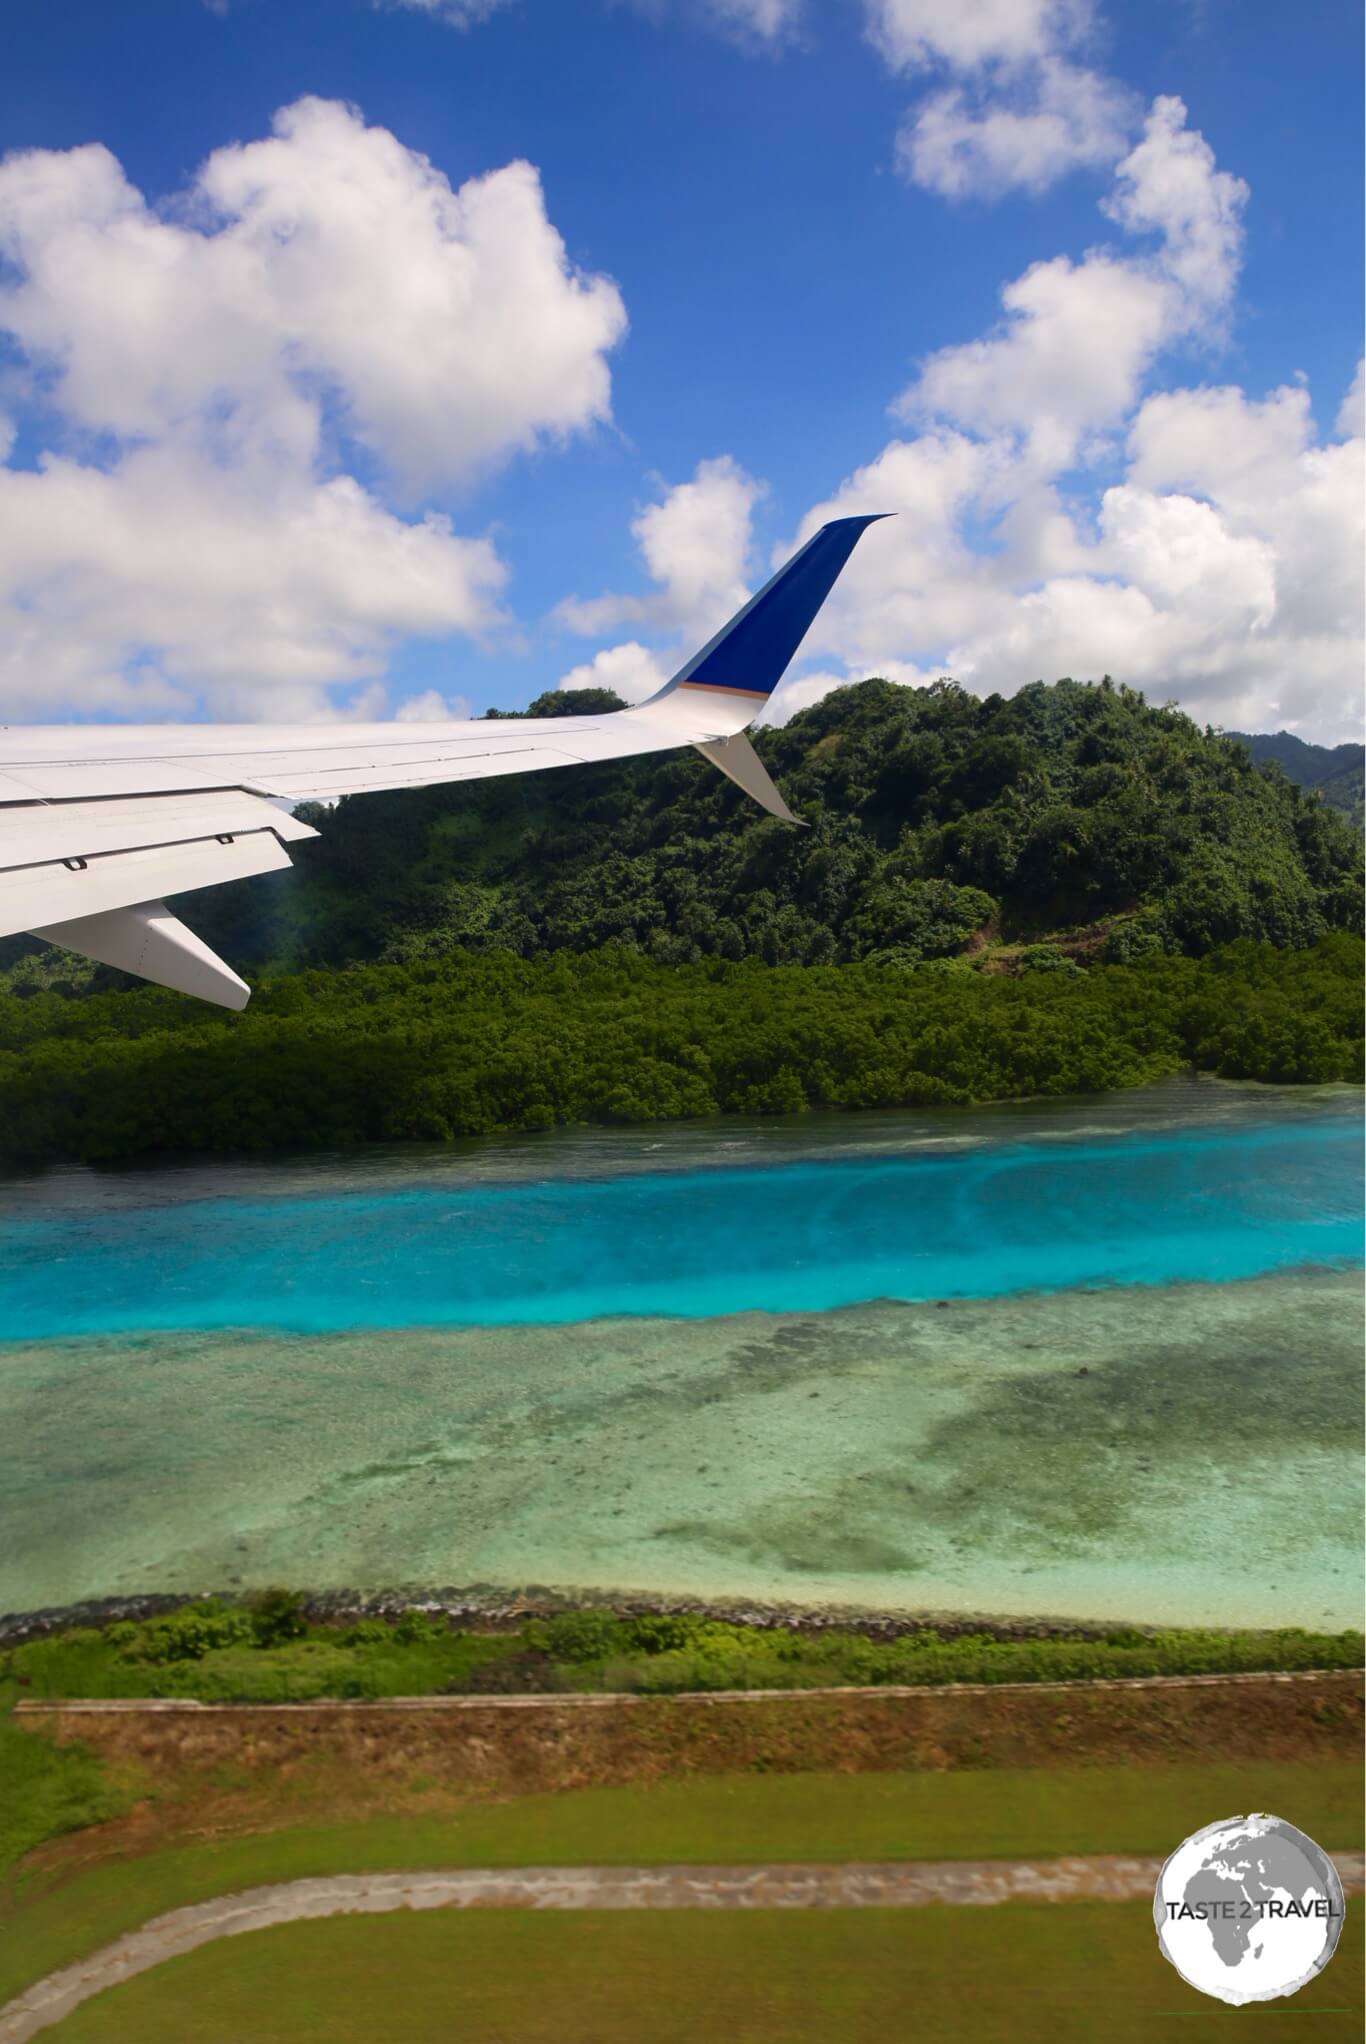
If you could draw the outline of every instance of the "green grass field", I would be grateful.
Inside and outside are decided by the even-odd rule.
[[[34,1873],[12,1882],[0,1913],[0,2000],[164,1911],[240,1888],[310,1876],[440,1866],[1048,1857],[1083,1852],[1167,1853],[1189,1832],[1220,1816],[1270,1808],[1333,1849],[1362,1842],[1360,1765],[1253,1762],[1247,1764],[992,1770],[902,1774],[699,1776],[639,1787],[571,1791],[473,1807],[440,1818],[415,1816],[286,1829],[165,1850],[57,1876]],[[944,1923],[972,1911],[932,1913]]]
[[[47,2034],[64,2044],[278,2044],[427,2044],[440,2037],[471,2044],[675,2044],[793,2044],[1012,2043],[1045,2038],[1049,2044],[1129,2044],[1253,2035],[1259,2043],[1360,2034],[1362,1913],[1351,1912],[1338,1953],[1324,1976],[1290,2001],[1232,2010],[1189,1989],[1158,1954],[1149,1904],[1072,1904],[910,1910],[535,1914],[484,1912],[353,1917],[282,1927],[207,1946],[99,1996]]]

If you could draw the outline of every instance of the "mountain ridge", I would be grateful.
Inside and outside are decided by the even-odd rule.
[[[1325,803],[1339,810],[1360,825],[1363,819],[1363,787],[1366,782],[1366,744],[1347,742],[1329,748],[1284,730],[1268,734],[1249,734],[1233,731],[1223,734],[1246,747],[1256,765],[1272,759],[1297,786],[1318,791]]]

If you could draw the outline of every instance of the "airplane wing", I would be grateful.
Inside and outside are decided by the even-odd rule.
[[[826,524],[656,696],[641,705],[599,716],[302,726],[50,726],[0,730],[0,937],[24,931],[158,983],[240,1010],[250,997],[247,984],[167,910],[165,897],[290,865],[288,844],[318,834],[290,812],[296,803],[610,760],[693,745],[773,814],[795,822],[744,734],[774,689],[870,518],[854,516]]]

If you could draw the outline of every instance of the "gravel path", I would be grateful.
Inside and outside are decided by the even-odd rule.
[[[642,1909],[907,1907],[926,1904],[989,1905],[1014,1900],[1045,1902],[1148,1899],[1163,1862],[1154,1857],[1094,1856],[1035,1861],[970,1861],[813,1865],[590,1867],[435,1871],[330,1877],[257,1887],[164,1914],[79,1962],[48,1976],[0,2011],[0,2044],[23,2044],[86,2000],[112,1986],[214,1939],[336,1914],[439,1908]],[[1346,1891],[1358,1895],[1366,1884],[1366,1855],[1334,1854]]]
[[[13,1715],[32,1717],[171,1715],[242,1715],[265,1712],[293,1715],[317,1712],[363,1715],[396,1712],[430,1711],[438,1714],[493,1709],[512,1711],[570,1710],[601,1711],[668,1702],[688,1705],[747,1704],[849,1697],[877,1700],[1078,1692],[1210,1689],[1230,1686],[1307,1685],[1361,1674],[1359,1669],[1259,1671],[1189,1675],[1075,1679],[1050,1682],[833,1685],[816,1688],[683,1691],[655,1697],[635,1692],[466,1693],[354,1699],[319,1698],[300,1702],[205,1702],[192,1698],[72,1699],[60,1698],[20,1699],[13,1707]]]

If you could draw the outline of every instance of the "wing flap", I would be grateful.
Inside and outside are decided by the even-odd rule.
[[[0,936],[47,930],[47,926],[77,919],[290,866],[289,854],[273,829],[261,828],[244,834],[55,860],[0,871]]]
[[[263,797],[232,788],[204,793],[0,806],[0,872],[71,858],[94,856],[269,829],[286,843],[318,834],[309,826]]]

